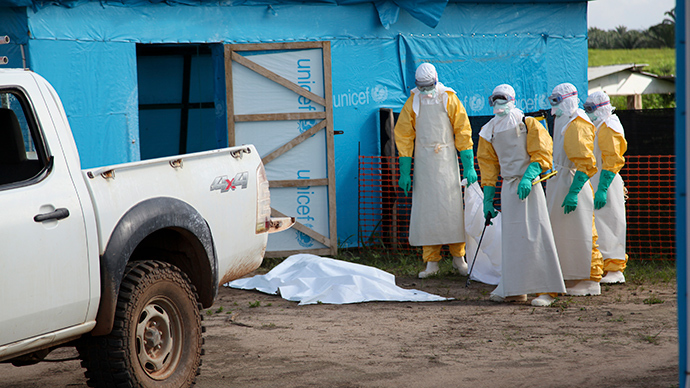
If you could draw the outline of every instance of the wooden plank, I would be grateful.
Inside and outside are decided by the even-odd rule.
[[[319,96],[273,72],[263,67],[235,52],[232,52],[232,60],[269,79],[318,104],[324,106],[327,104],[323,97]]]
[[[322,43],[315,41],[306,41],[302,42],[293,42],[271,43],[245,44],[239,44],[233,45],[233,51],[269,51],[288,50],[305,49],[318,48],[322,48]]]
[[[334,133],[332,97],[332,82],[331,49],[329,41],[324,41],[322,51],[325,101],[327,102],[325,106],[327,119],[326,120],[327,166],[327,171],[329,183],[328,188],[329,227],[329,234],[333,243],[331,246],[331,255],[337,255],[337,232],[336,209],[335,163],[334,156]]]
[[[233,91],[232,72],[232,45],[225,45],[224,48],[225,81],[226,85],[227,132],[228,146],[235,146],[235,132],[234,109]]]
[[[307,227],[301,223],[296,221],[292,228],[297,230],[319,242],[324,245],[330,248],[330,239],[327,237]],[[271,208],[271,216],[274,217],[288,217],[288,216],[273,208]]]
[[[327,122],[326,120],[323,120],[318,123],[308,130],[302,133],[274,151],[262,159],[263,164],[265,165],[274,160],[294,147],[307,139],[317,132],[325,127]]]
[[[273,113],[257,114],[235,115],[235,122],[271,121],[279,121],[302,120],[320,120],[326,118],[326,112],[296,112],[294,113]]]
[[[306,179],[284,180],[277,180],[269,181],[269,188],[292,187],[318,186],[324,186],[328,185],[328,181],[327,177],[322,179]]]

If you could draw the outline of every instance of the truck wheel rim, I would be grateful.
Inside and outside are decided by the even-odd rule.
[[[162,380],[170,376],[175,370],[180,358],[182,337],[182,326],[178,311],[171,302],[161,297],[150,301],[141,311],[136,328],[136,347],[138,359],[142,370],[150,377],[157,380]]]

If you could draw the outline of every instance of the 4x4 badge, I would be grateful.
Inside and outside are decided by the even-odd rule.
[[[216,177],[210,187],[210,191],[219,190],[222,194],[230,190],[234,190],[238,188],[245,189],[247,188],[249,173],[247,171],[243,172],[237,173],[235,177],[231,180],[226,175],[222,176]]]

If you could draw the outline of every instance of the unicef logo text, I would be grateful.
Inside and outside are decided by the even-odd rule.
[[[358,91],[353,91],[349,90],[345,93],[338,94],[333,96],[333,106],[336,108],[347,107],[351,107],[370,104],[372,100],[377,103],[380,103],[386,101],[388,97],[388,90],[386,86],[382,85],[377,85],[373,88],[367,87],[366,89]]]

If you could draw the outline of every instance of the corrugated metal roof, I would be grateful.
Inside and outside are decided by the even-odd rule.
[[[637,64],[634,63],[630,64],[620,64],[604,66],[592,67],[588,67],[588,81],[606,76],[612,74],[627,70],[637,72],[641,72],[641,69],[649,65],[647,64]]]

